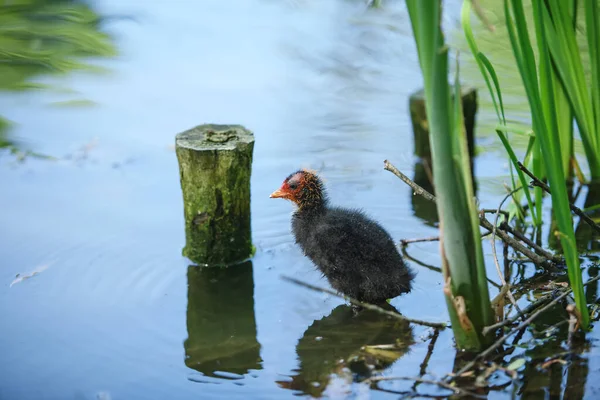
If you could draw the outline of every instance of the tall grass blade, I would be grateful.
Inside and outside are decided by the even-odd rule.
[[[464,0],[461,12],[461,21],[467,42],[488,88],[491,97],[495,108],[499,123],[506,125],[506,120],[499,80],[494,68],[488,58],[479,50],[474,37],[471,24],[471,0]],[[498,135],[507,152],[513,167],[510,171],[513,184],[515,187],[514,176],[514,171],[516,171],[521,186],[527,187],[528,183],[524,174],[518,167],[518,160],[514,151],[509,141],[505,131],[497,130]],[[541,225],[541,212],[534,207],[534,203],[529,190],[524,190],[525,195],[530,209],[532,213],[532,218],[536,226]]]
[[[567,97],[572,106],[573,114],[578,126],[590,170],[592,180],[600,180],[600,110],[599,75],[598,44],[598,7],[597,0],[585,0],[586,26],[591,69],[591,83],[586,82],[582,60],[576,38],[576,31],[573,26],[574,11],[569,1],[559,0],[546,0],[541,8],[540,17],[543,21],[547,46],[551,54],[553,62]]]
[[[460,86],[456,80],[454,102],[452,102],[448,75],[448,52],[441,29],[441,1],[406,0],[417,48],[421,70],[423,74],[426,109],[430,132],[434,182],[436,191],[438,212],[440,219],[442,262],[445,281],[444,289],[457,346],[462,349],[479,350],[491,339],[482,335],[482,328],[494,321],[490,304],[473,191],[461,106]]]
[[[584,329],[589,328],[589,316],[584,295],[578,255],[574,245],[575,239],[565,182],[565,175],[562,167],[560,141],[557,131],[552,70],[552,66],[550,58],[549,41],[546,35],[545,23],[551,22],[543,15],[548,15],[545,6],[540,2],[533,2],[533,13],[539,56],[539,69],[537,69],[521,0],[505,0],[505,17],[513,50],[526,91],[532,114],[533,127],[539,147],[545,163],[544,167],[552,190],[552,204],[559,232],[557,232],[561,242],[568,268],[569,277],[575,298],[576,305],[581,316],[581,324]],[[564,17],[555,16],[557,21]],[[550,4],[555,0],[549,0]]]

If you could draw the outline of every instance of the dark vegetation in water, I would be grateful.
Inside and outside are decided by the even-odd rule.
[[[34,78],[47,74],[65,74],[76,70],[98,72],[104,70],[90,62],[92,58],[113,57],[118,53],[110,35],[103,30],[103,24],[109,17],[102,17],[90,6],[89,2],[78,0],[22,0],[14,2],[4,2],[0,7],[0,90],[21,91],[37,89],[53,89],[49,85],[35,81]],[[23,151],[18,141],[10,137],[10,129],[11,123],[0,115],[0,148],[6,148],[21,158],[30,155],[39,155],[31,151]]]
[[[470,50],[487,84],[498,119],[497,133],[504,146],[510,163],[512,186],[496,209],[480,209],[472,200],[474,195],[470,180],[461,105],[457,98],[459,82],[458,61],[455,68],[454,102],[451,98],[448,82],[448,50],[441,27],[441,1],[423,2],[406,0],[424,82],[428,124],[431,128],[433,175],[437,200],[401,174],[397,173],[417,194],[436,202],[440,220],[440,243],[445,295],[457,349],[471,351],[472,358],[458,357],[453,373],[431,383],[460,395],[487,395],[495,386],[489,378],[497,371],[505,372],[511,379],[517,379],[519,370],[528,362],[522,358],[506,363],[505,357],[514,353],[527,331],[535,337],[538,318],[560,306],[561,324],[568,324],[567,337],[560,338],[570,350],[545,361],[539,369],[555,363],[567,363],[576,353],[577,345],[590,330],[590,321],[597,321],[597,311],[585,291],[585,286],[595,287],[598,277],[583,280],[582,272],[592,267],[580,262],[573,225],[573,213],[597,235],[600,228],[588,215],[574,204],[577,196],[568,197],[574,186],[569,180],[576,174],[578,191],[585,187],[593,199],[595,186],[585,179],[572,148],[574,123],[578,128],[583,141],[591,181],[597,181],[598,171],[597,123],[600,101],[598,67],[598,6],[595,0],[585,1],[585,22],[592,74],[585,78],[576,38],[578,2],[534,2],[528,19],[521,1],[503,1],[505,22],[509,32],[511,49],[525,88],[531,112],[531,124],[535,135],[530,136],[525,157],[517,156],[507,137],[521,130],[508,126],[503,106],[501,85],[492,62],[478,49],[470,21],[473,8],[485,22],[484,13],[475,2],[463,1],[461,21]],[[545,287],[553,292],[526,305],[518,303],[519,285],[512,282],[512,266],[509,245],[545,270]],[[501,286],[498,295],[490,302],[487,272],[482,255],[481,238],[491,233],[492,254]],[[544,196],[550,196],[552,208],[547,220],[549,239],[545,245],[557,251],[556,256],[543,248],[541,239]],[[504,269],[495,250],[499,231],[504,233]],[[476,225],[483,225],[487,213],[496,215],[487,233],[480,233]],[[411,380],[405,376],[383,378],[379,380]],[[510,212],[503,208],[504,202],[510,199],[513,203]],[[527,208],[520,203],[522,193],[527,197]],[[581,396],[583,391],[572,390],[568,396]],[[520,250],[511,241],[528,248],[527,252]],[[529,33],[533,28],[536,32],[534,44]],[[568,283],[563,281],[567,267]],[[593,209],[597,205],[593,203],[586,208]]]
[[[548,386],[556,394],[560,394],[564,386],[564,393],[579,399],[583,394],[588,364],[580,353],[590,350],[590,344],[579,329],[579,318],[569,297],[572,292],[562,261],[535,243],[517,230],[511,228],[505,223],[490,233],[494,235],[502,229],[538,252],[544,261],[535,275],[526,277],[527,263],[520,262],[517,255],[509,256],[509,242],[505,242],[503,255],[504,272],[498,271],[499,276],[505,275],[510,283],[510,292],[499,285],[500,292],[492,302],[498,322],[484,329],[484,335],[497,332],[497,340],[483,352],[463,355],[458,353],[453,371],[440,380],[422,378],[425,374],[422,369],[420,377],[399,376],[372,378],[367,380],[376,388],[386,390],[379,385],[385,381],[412,381],[438,386],[459,395],[477,396],[497,390],[505,390],[511,382],[497,385],[498,373],[504,374],[514,381],[522,376],[523,382],[519,390],[520,395],[539,395],[544,392],[539,385]],[[585,265],[589,279],[584,283],[586,300],[590,306],[593,323],[600,318],[597,307],[598,268],[593,256]],[[544,377],[548,369],[557,368],[555,364],[568,366],[567,383],[554,384],[534,381],[541,370]],[[386,169],[393,172],[412,187],[415,193],[430,201],[437,201],[434,197],[402,174],[392,165],[386,162]],[[582,216],[580,221],[596,234],[588,238],[579,236],[580,241],[597,240],[599,227],[576,206],[571,206],[577,215]],[[549,188],[524,167],[520,167],[533,178],[533,184],[543,187],[549,193]],[[433,241],[440,238],[426,238],[422,240],[403,240],[402,245],[406,247],[411,243]],[[413,396],[424,395],[413,387],[412,391],[407,390],[395,393]],[[411,260],[432,270],[442,271],[436,267],[424,265],[417,260]],[[436,342],[431,339],[430,352]],[[502,202],[497,209],[502,211]],[[403,254],[410,259],[405,249]],[[494,254],[497,264],[499,258]],[[516,266],[517,274],[512,271]],[[525,299],[533,294],[533,298]]]

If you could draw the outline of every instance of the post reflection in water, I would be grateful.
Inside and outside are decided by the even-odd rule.
[[[333,310],[330,315],[314,322],[305,332],[296,347],[300,367],[295,370],[296,374],[291,376],[289,380],[276,381],[280,387],[297,391],[316,397],[321,396],[336,376],[346,378],[351,381],[359,381],[367,378],[376,372],[381,372],[406,353],[414,342],[411,327],[406,321],[397,319],[369,310],[354,311],[350,306],[340,305]],[[388,306],[391,311],[396,311],[392,306]]]
[[[414,215],[424,221],[427,225],[435,227],[439,221],[439,217],[437,212],[436,203],[426,199],[420,195],[416,195],[411,192],[411,202],[413,209]],[[430,166],[432,162],[423,160],[414,164],[414,176],[413,181],[430,193],[435,195],[433,186]]]
[[[256,337],[257,332],[254,310],[254,297],[253,268],[251,260],[238,265],[226,267],[208,267],[190,266],[187,273],[188,281],[187,329],[188,337],[184,342],[186,366],[198,371],[206,376],[230,379],[240,379],[251,370],[263,369],[260,354],[260,346]]]
[[[416,195],[411,192],[411,202],[414,215],[422,220],[426,224],[433,227],[437,227],[439,220],[436,203],[426,199],[420,195]],[[432,163],[430,159],[421,159],[414,164],[414,176],[413,181],[431,194],[435,195],[433,180],[432,169],[431,170]],[[472,181],[474,193],[477,194],[477,182],[472,170]],[[474,163],[473,159],[471,162],[473,168]]]

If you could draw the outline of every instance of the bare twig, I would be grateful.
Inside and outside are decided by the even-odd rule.
[[[597,224],[586,214],[579,208],[573,204],[569,202],[570,209],[597,232],[600,233],[600,226]],[[544,182],[539,179],[532,173],[520,162],[518,164],[519,168],[533,180],[532,184],[541,188],[549,194],[551,194],[550,188]]]
[[[535,252],[541,256],[558,264],[564,262],[563,258],[557,255],[551,253],[547,251],[520,232],[514,229],[504,220],[499,227],[507,232],[511,234],[516,238],[532,248]]]
[[[513,248],[524,255],[537,265],[546,265],[549,260],[533,252],[516,240],[510,237],[507,233],[500,230],[497,232],[497,236],[507,243]],[[414,193],[420,195],[429,201],[436,202],[436,198],[401,172],[386,159],[384,162],[384,169],[385,169],[393,173],[409,186],[413,189]],[[481,226],[489,231],[493,230],[493,224],[487,220],[484,215],[480,213],[479,218]]]
[[[546,258],[537,254],[529,249],[523,245],[517,240],[511,237],[505,232],[501,230],[497,230],[497,236],[499,237],[514,249],[524,255],[537,265],[546,265],[551,261]],[[490,230],[494,229],[493,228],[493,224],[487,220],[484,216],[480,215],[480,226]]]
[[[450,384],[442,381],[438,381],[416,377],[394,376],[380,376],[367,379],[366,381],[372,383],[384,381],[401,380],[412,381],[420,383],[435,385],[451,391],[458,395],[464,395],[471,396],[475,398],[486,398],[483,396],[475,393],[465,389]]]
[[[539,179],[520,162],[518,162],[519,169],[529,176],[532,180],[531,184],[535,186],[537,186],[541,188],[545,191],[550,194],[551,192],[549,186],[547,186],[544,182]]]
[[[483,239],[487,237],[489,234],[490,236],[492,232],[490,231],[486,231],[488,232],[481,232],[481,238]]]
[[[403,247],[399,250],[401,251],[403,257],[423,267],[432,271],[441,273],[442,271],[440,267],[433,266],[425,263],[413,257],[409,254],[408,253],[405,247]]]
[[[404,239],[400,240],[400,244],[402,247],[406,247],[407,245],[412,243],[429,242],[439,241],[439,236],[435,236],[433,237],[420,238],[412,239]]]
[[[386,159],[384,162],[384,169],[391,172],[398,177],[409,186],[413,189],[414,193],[419,195],[430,201],[435,202],[436,200],[434,196],[413,181],[401,172]]]
[[[427,242],[432,242],[439,241],[441,237],[437,236],[434,236],[430,237],[421,238],[407,239],[403,239],[399,241],[400,246],[404,248],[405,247],[409,244]],[[482,238],[486,237],[486,236],[491,234],[493,232],[487,231],[489,232],[482,232],[481,235]]]
[[[315,291],[325,293],[345,300],[355,305],[390,316],[397,319],[403,320],[407,322],[430,327],[440,329],[444,329],[449,325],[445,323],[432,322],[416,319],[406,317],[401,314],[386,310],[383,308],[372,304],[366,303],[338,293],[332,290],[316,286],[288,276],[281,276],[282,279]]]

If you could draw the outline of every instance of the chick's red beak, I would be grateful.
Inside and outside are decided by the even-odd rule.
[[[290,195],[288,193],[281,188],[271,193],[270,198],[286,198]]]

